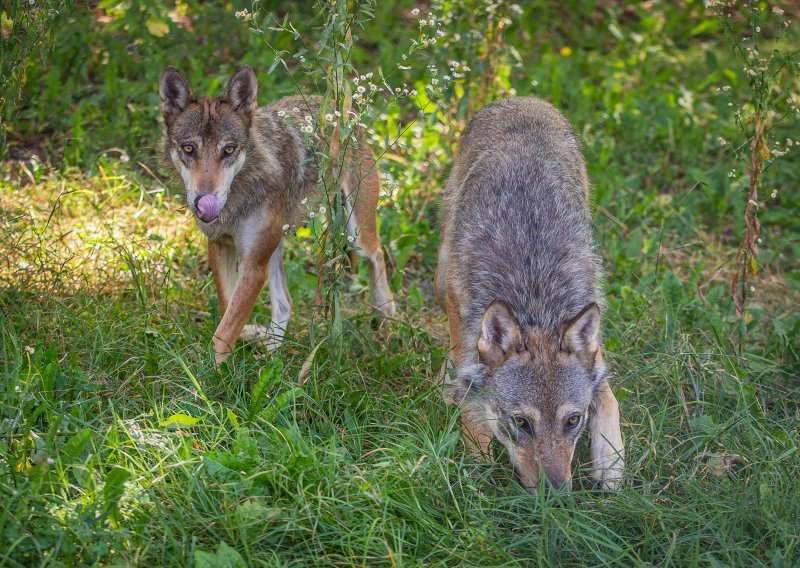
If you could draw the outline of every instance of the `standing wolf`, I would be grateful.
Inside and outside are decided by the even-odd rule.
[[[577,136],[561,113],[545,101],[529,98],[516,98],[492,103],[476,113],[465,131],[443,201],[443,223],[435,286],[437,299],[449,317],[451,352],[457,376],[445,386],[448,400],[463,406],[462,423],[467,442],[474,451],[486,454],[492,437],[503,443],[524,486],[535,492],[541,469],[553,487],[571,487],[571,464],[575,445],[588,420],[594,478],[604,487],[615,488],[621,478],[624,452],[617,401],[608,385],[601,346],[600,263],[593,249],[588,180]]]
[[[282,255],[283,226],[299,218],[302,200],[318,191],[318,171],[315,165],[314,150],[300,129],[319,115],[319,98],[287,97],[265,107],[258,107],[256,76],[249,67],[243,66],[230,80],[221,98],[195,98],[188,83],[174,67],[167,67],[161,77],[159,89],[166,134],[161,144],[165,160],[172,164],[183,180],[188,205],[208,241],[209,260],[217,289],[222,317],[213,339],[217,364],[226,360],[238,337],[261,340],[272,350],[281,343],[291,309],[291,300],[285,278]],[[379,192],[379,179],[373,154],[364,144],[347,153],[345,166],[339,177],[349,218],[348,229],[356,238],[358,253],[370,261],[371,303],[387,315],[394,315],[395,304],[387,283],[386,268],[376,228],[375,210]],[[269,331],[262,326],[246,325],[259,294],[269,279],[272,313]]]

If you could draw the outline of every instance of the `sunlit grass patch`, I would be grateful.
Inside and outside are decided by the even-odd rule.
[[[63,173],[37,170],[37,179],[30,180],[21,174],[24,163],[7,162],[3,167],[0,189],[4,195],[0,221],[0,243],[6,252],[0,266],[0,280],[7,287],[28,291],[45,291],[56,296],[80,290],[103,292],[117,291],[121,282],[163,280],[169,268],[184,261],[184,255],[203,248],[190,218],[178,202],[166,194],[162,184],[143,183],[142,178],[128,170],[108,171],[100,165],[100,171],[90,176],[74,171]]]

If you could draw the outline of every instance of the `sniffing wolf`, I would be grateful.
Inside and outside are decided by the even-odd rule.
[[[462,405],[462,427],[470,449],[486,456],[492,436],[504,444],[522,484],[536,492],[541,470],[554,488],[571,488],[571,464],[576,443],[587,422],[590,428],[593,477],[605,488],[615,488],[621,479],[624,453],[617,401],[607,382],[601,343],[601,316],[600,263],[594,249],[589,204],[589,184],[578,140],[568,121],[551,104],[532,98],[517,98],[493,102],[475,114],[462,137],[458,156],[443,197],[443,221],[435,286],[437,299],[449,317],[451,353],[456,377],[446,379],[445,394],[448,401]]]
[[[159,89],[166,134],[162,141],[164,161],[173,165],[184,182],[187,204],[208,241],[209,261],[217,289],[222,317],[213,338],[217,365],[225,360],[239,338],[263,341],[271,351],[282,341],[292,305],[285,277],[282,257],[283,227],[298,219],[303,209],[301,202],[318,191],[318,170],[315,164],[313,145],[301,130],[319,115],[320,101],[315,97],[287,97],[263,108],[257,105],[257,83],[253,70],[244,65],[231,79],[221,98],[196,98],[188,83],[174,67],[167,67],[161,76]],[[395,303],[387,282],[385,262],[376,228],[375,211],[379,193],[379,178],[373,153],[363,143],[350,150],[339,179],[349,217],[348,229],[355,238],[357,253],[369,259],[371,280],[371,303],[387,315],[395,314]],[[270,328],[246,324],[266,280],[269,280],[272,312]],[[321,150],[321,142],[316,140],[317,150]]]

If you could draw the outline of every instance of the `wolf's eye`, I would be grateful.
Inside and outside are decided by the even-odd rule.
[[[515,424],[520,428],[524,430],[529,431],[530,427],[528,422],[524,417],[520,416],[515,416],[514,419]]]
[[[567,420],[567,425],[568,427],[573,429],[575,428],[580,424],[582,416],[579,414],[572,414]]]
[[[227,145],[229,146],[225,146],[223,151],[225,155],[229,155],[233,154],[236,148],[232,145]]]
[[[182,147],[183,152],[187,154],[192,154],[194,149],[194,148],[192,145],[188,144],[184,145]]]

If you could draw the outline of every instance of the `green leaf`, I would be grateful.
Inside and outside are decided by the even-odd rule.
[[[179,414],[174,414],[161,423],[160,422],[161,426],[176,425],[185,426],[193,426],[197,424],[201,421],[201,418],[196,418],[185,414],[177,413]]]
[[[149,33],[154,36],[158,37],[162,37],[169,33],[169,25],[164,21],[157,18],[150,17],[146,23],[146,27]]]
[[[89,427],[79,432],[73,436],[61,447],[60,454],[61,461],[63,465],[71,464],[77,461],[78,459],[85,450],[91,438],[93,431]]]
[[[702,415],[693,418],[689,420],[689,424],[693,430],[698,431],[705,433],[711,433],[717,431],[718,427],[715,423],[712,417],[707,415]]]
[[[227,545],[224,541],[220,541],[215,553],[212,553],[196,550],[194,556],[196,568],[246,568],[245,561],[235,549]]]
[[[667,271],[664,275],[661,285],[661,290],[668,308],[675,310],[685,302],[685,291],[682,283],[672,271]]]
[[[113,525],[119,526],[121,519],[118,503],[124,492],[124,484],[131,476],[130,472],[119,467],[114,467],[106,477],[105,484],[103,490],[103,509]]]
[[[278,412],[291,405],[294,401],[296,397],[302,395],[303,389],[299,387],[294,387],[289,390],[274,398],[269,406],[265,408],[261,415],[262,420],[271,421]]]
[[[251,397],[248,412],[248,420],[252,421],[269,401],[268,390],[279,381],[282,375],[283,365],[281,360],[277,358],[272,358],[270,365],[262,369],[256,382],[253,388],[253,392]]]
[[[54,397],[53,393],[55,382],[55,377],[58,367],[57,363],[51,362],[45,366],[44,370],[41,373],[42,391],[41,391],[44,398],[48,403],[53,404],[54,402]]]
[[[237,431],[240,429],[239,421],[238,420],[235,413],[229,408],[226,408],[227,417]]]

